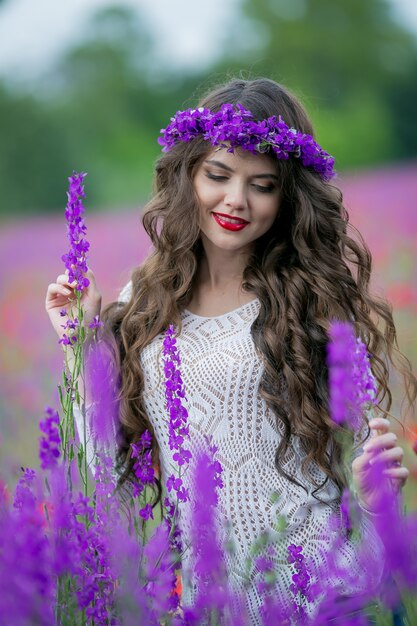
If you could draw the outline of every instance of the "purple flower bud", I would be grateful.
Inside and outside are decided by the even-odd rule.
[[[68,201],[65,213],[67,224],[67,234],[70,244],[70,248],[69,252],[61,257],[68,271],[68,278],[70,283],[76,282],[75,290],[80,291],[89,286],[89,281],[84,275],[87,270],[86,257],[90,244],[83,238],[86,233],[86,228],[82,217],[84,210],[82,200],[85,196],[83,184],[83,180],[86,175],[84,172],[78,173],[74,172],[72,176],[68,179],[70,183],[68,192],[67,193]]]
[[[96,329],[100,328],[104,326],[104,323],[99,320],[99,316],[95,316],[93,320],[88,326],[92,329]]]
[[[40,429],[44,434],[40,439],[40,444],[39,453],[42,469],[50,469],[56,466],[60,453],[60,445],[59,422],[60,422],[58,413],[48,406],[45,410],[47,415],[46,419],[39,424]]]
[[[345,423],[354,430],[358,430],[366,406],[375,402],[376,392],[375,381],[372,374],[366,347],[359,338],[355,338],[353,324],[342,322],[333,322],[329,332],[331,339],[327,347],[327,362],[329,370],[329,408],[332,419],[339,424]]]
[[[72,346],[77,340],[77,339],[76,335],[67,336],[64,332],[62,338],[57,342],[60,343],[63,345],[68,345]]]

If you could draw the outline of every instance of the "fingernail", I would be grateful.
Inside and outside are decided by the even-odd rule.
[[[63,288],[64,293],[67,295],[68,295],[72,292],[66,288]]]

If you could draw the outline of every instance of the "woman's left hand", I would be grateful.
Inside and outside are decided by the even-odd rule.
[[[403,449],[397,445],[397,436],[390,429],[390,422],[384,418],[374,418],[368,423],[372,429],[377,430],[378,434],[367,441],[363,448],[363,453],[355,459],[352,464],[353,479],[358,492],[359,503],[368,511],[377,512],[383,504],[382,500],[385,496],[386,488],[381,488],[382,481],[370,480],[370,468],[380,468],[381,473],[390,479],[393,491],[396,495],[402,489],[409,475],[409,470],[402,465],[403,455]]]

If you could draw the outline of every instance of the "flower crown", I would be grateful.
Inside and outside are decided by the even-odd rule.
[[[330,180],[335,174],[333,170],[334,158],[328,153],[322,149],[312,136],[288,127],[281,117],[273,116],[258,122],[254,121],[252,113],[237,102],[237,111],[232,104],[227,103],[222,105],[220,111],[214,113],[208,108],[189,109],[177,112],[168,126],[160,131],[164,135],[158,138],[158,143],[163,146],[163,152],[168,152],[178,141],[188,141],[200,135],[214,145],[226,147],[225,142],[229,142],[228,152],[233,152],[235,147],[239,146],[243,149],[253,152],[265,152],[271,148],[278,159],[288,159],[290,155],[300,159],[303,165],[312,168],[326,181]]]

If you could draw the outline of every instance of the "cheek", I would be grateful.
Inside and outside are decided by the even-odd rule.
[[[210,188],[206,184],[204,180],[199,179],[195,181],[195,189],[196,195],[198,199],[200,207],[205,205],[210,199]]]
[[[269,202],[265,203],[262,213],[262,221],[271,225],[275,220],[278,214],[279,208],[279,198],[269,199]]]

